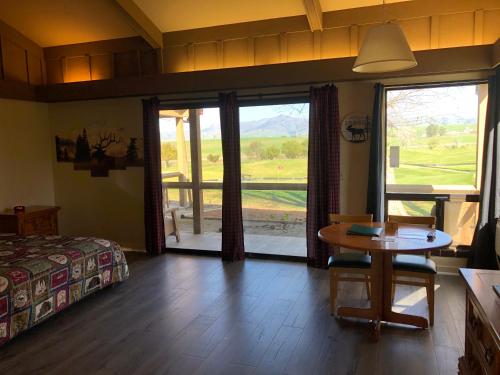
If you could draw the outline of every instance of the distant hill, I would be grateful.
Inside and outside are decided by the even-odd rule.
[[[267,118],[255,121],[242,121],[240,125],[240,134],[242,138],[269,137],[289,136],[290,137],[307,135],[308,131],[308,123],[307,119],[283,115],[279,115],[271,118]],[[202,130],[202,137],[206,139],[214,139],[220,137],[220,126],[217,122],[204,126]],[[161,138],[163,141],[174,140],[176,135],[174,126],[170,129],[162,128]]]

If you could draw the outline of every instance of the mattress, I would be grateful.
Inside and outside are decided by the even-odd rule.
[[[124,254],[117,243],[104,239],[84,237],[40,236],[21,236],[0,234],[0,346],[24,331],[36,325],[85,297],[114,283],[122,282],[129,277],[128,268]]]

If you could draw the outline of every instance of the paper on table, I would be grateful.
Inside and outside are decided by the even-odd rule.
[[[371,240],[377,241],[390,242],[395,242],[396,238],[393,236],[387,236],[383,237],[371,237]]]

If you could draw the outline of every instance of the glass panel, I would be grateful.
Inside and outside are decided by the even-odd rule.
[[[206,108],[199,110],[200,118],[201,149],[202,167],[202,177],[204,182],[222,182],[223,178],[223,168],[222,153],[221,134],[219,112],[219,108]]]
[[[467,186],[472,189],[476,185],[477,173],[478,132],[484,122],[484,112],[487,99],[487,84],[461,86],[391,90],[387,90],[387,160],[386,177],[387,191],[391,192],[391,185],[410,185],[405,192],[434,192],[432,187],[439,185]],[[424,185],[432,188],[428,191],[423,191],[418,187]]]
[[[222,227],[222,190],[210,189],[203,189],[203,229],[205,233],[221,233]]]
[[[286,182],[303,183],[307,182],[307,159],[308,125],[309,103],[304,103],[294,104],[259,106],[244,107],[240,108],[241,167],[242,180],[246,182],[265,182],[282,183]]]
[[[306,213],[306,203],[307,191],[269,190],[242,190],[242,197],[244,228],[246,234],[257,234],[277,236],[305,237]]]
[[[451,201],[445,203],[444,231],[452,236],[453,241],[452,246],[465,245],[471,245],[475,228],[478,218],[479,203],[475,202],[468,202],[451,200]]]
[[[391,215],[414,216],[435,216],[435,201],[402,201],[390,200],[388,204],[388,214]]]
[[[190,141],[189,118],[189,110],[160,110],[160,127],[161,149],[162,173],[164,180],[173,181],[191,181],[191,156]]]

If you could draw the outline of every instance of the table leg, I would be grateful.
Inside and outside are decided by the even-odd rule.
[[[380,334],[380,330],[383,310],[382,306],[383,300],[383,256],[381,252],[372,252],[372,282],[371,307],[374,312],[375,316],[374,323],[374,338],[378,341]]]
[[[382,311],[382,321],[397,323],[411,325],[423,328],[428,328],[428,322],[426,318],[418,316],[393,312],[392,309],[392,254],[388,252],[383,252],[383,282]]]

